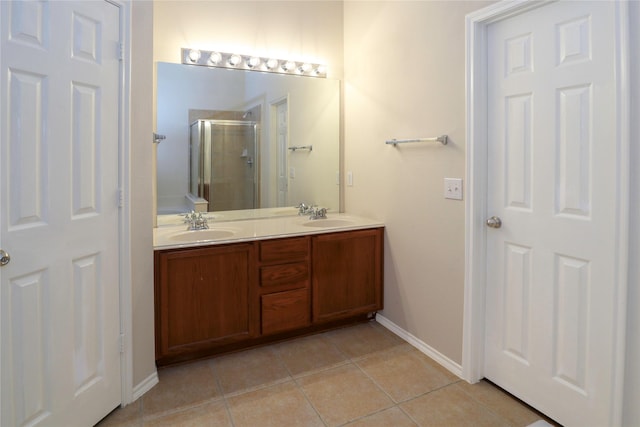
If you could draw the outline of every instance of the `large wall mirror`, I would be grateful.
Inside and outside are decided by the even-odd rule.
[[[301,202],[326,207],[335,212],[339,211],[340,190],[339,181],[339,134],[340,107],[339,80],[203,67],[169,63],[157,63],[157,132],[167,137],[157,147],[157,202],[159,215],[174,215],[189,211],[194,200],[206,203],[206,210],[225,218],[224,212],[249,212],[248,217],[266,216],[295,210],[275,209],[293,207]]]

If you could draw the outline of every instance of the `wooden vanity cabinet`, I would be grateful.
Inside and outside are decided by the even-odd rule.
[[[193,357],[207,354],[210,349],[224,345],[245,341],[259,334],[259,328],[254,255],[254,246],[251,242],[225,245],[160,251],[155,253],[156,358],[160,362],[181,360],[181,356]]]
[[[321,323],[377,311],[383,308],[382,284],[383,280],[383,228],[322,234],[312,236],[312,278],[313,300],[313,323]]]
[[[263,335],[267,335],[307,327],[311,322],[310,269],[310,240],[308,236],[300,237],[277,239],[258,242],[259,260],[259,285],[261,316],[261,331]]]
[[[383,227],[363,230],[339,232],[189,248],[160,250],[155,252],[155,297],[156,361],[159,366],[204,357],[305,334],[325,330],[359,320],[365,320],[368,314],[382,309],[382,251]]]

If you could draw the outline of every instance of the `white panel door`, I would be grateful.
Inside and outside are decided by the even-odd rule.
[[[488,213],[502,219],[502,228],[487,228],[487,270],[485,376],[564,425],[608,426],[612,419],[613,374],[615,363],[616,291],[618,246],[617,223],[619,212],[615,209],[621,188],[617,178],[619,132],[616,123],[616,71],[615,2],[570,2],[552,3],[488,26]]]
[[[40,425],[45,426],[88,426],[94,424],[120,403],[118,215],[118,167],[120,80],[119,62],[120,26],[119,8],[105,1],[2,1],[0,5],[0,91],[1,95],[0,172],[0,246],[12,256],[10,263],[0,268],[1,326],[1,425],[6,426]]]

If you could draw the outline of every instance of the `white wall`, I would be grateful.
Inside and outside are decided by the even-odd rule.
[[[180,49],[184,47],[201,49],[243,53],[328,64],[328,77],[341,78],[343,70],[342,1],[306,1],[302,2],[280,1],[221,1],[163,0],[154,2],[154,61],[180,63]]]
[[[465,35],[464,18],[466,13],[485,6],[487,1],[451,2],[440,1],[406,2],[345,2],[345,171],[353,171],[354,186],[346,188],[345,211],[382,220],[386,224],[385,247],[385,308],[382,315],[458,364],[461,362],[462,342],[464,263],[464,202],[443,199],[443,177],[465,178]],[[407,144],[396,148],[386,144],[384,140],[433,136],[449,135],[449,144]]]
[[[132,313],[133,371],[133,383],[134,387],[155,373],[153,277],[153,219],[155,212],[153,208],[153,146],[152,142],[153,122],[152,46],[151,34],[153,25],[152,12],[152,1],[133,1],[132,6],[132,23],[131,108],[130,158],[131,162],[131,232],[130,236],[131,248]]]

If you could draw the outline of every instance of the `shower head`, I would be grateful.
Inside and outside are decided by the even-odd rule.
[[[251,116],[252,114],[252,112],[250,111],[245,112],[242,116],[243,119],[247,119],[246,118]]]

